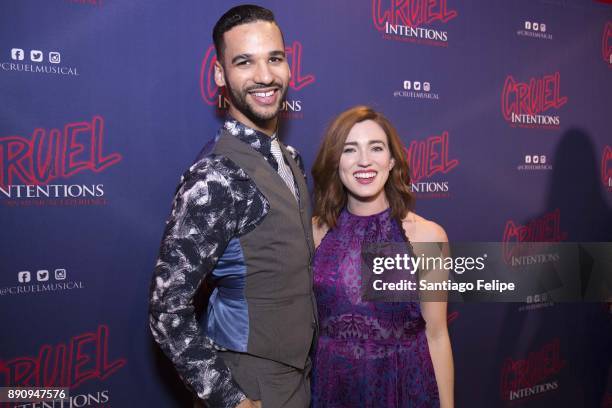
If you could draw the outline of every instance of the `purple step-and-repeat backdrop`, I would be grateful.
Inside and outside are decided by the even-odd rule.
[[[191,400],[171,367],[152,341],[147,327],[148,287],[162,232],[179,176],[218,128],[226,106],[211,77],[215,57],[210,34],[215,20],[236,1],[3,0],[0,8],[0,385],[67,386],[73,396],[63,407],[190,406]],[[609,122],[612,112],[612,6],[593,1],[549,0],[529,1],[387,0],[261,1],[275,12],[283,30],[293,79],[283,111],[282,138],[301,151],[309,172],[324,130],[336,113],[357,104],[368,104],[385,113],[398,128],[411,164],[418,213],[443,225],[451,241],[612,241],[612,141]],[[455,358],[457,407],[612,407],[610,314],[606,304],[554,304],[536,293],[519,304],[450,304],[449,322]],[[20,404],[24,407],[59,406]]]

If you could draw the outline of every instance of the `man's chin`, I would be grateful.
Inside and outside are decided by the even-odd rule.
[[[256,123],[264,123],[277,118],[280,111],[280,106],[264,110],[256,109],[251,109],[250,115],[250,119]]]

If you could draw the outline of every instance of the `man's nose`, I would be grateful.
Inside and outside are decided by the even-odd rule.
[[[269,84],[273,81],[273,77],[270,68],[266,62],[258,62],[255,68],[254,82],[262,84]]]

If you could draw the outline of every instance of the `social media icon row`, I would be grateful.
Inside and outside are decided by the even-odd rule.
[[[11,58],[14,60],[21,61],[25,59],[26,54],[24,50],[19,48],[12,48],[11,51]],[[44,58],[44,55],[43,51],[37,50],[30,50],[29,57],[32,62],[43,62]],[[61,61],[61,53],[54,51],[48,53],[48,62],[55,64],[59,64]]]
[[[546,32],[546,24],[542,23],[533,22],[527,21],[525,21],[525,29],[528,30]]]
[[[525,158],[525,164],[546,164],[547,159],[545,155],[526,155]]]
[[[429,82],[411,81],[406,80],[408,81],[404,81],[403,86],[405,90],[410,90],[412,89],[416,91],[420,91],[422,86],[423,91],[428,92],[431,90],[431,86]]]
[[[49,281],[51,275],[49,270],[42,269],[36,272],[36,281],[40,282],[44,282]],[[19,271],[18,274],[18,283],[29,283],[32,279],[32,274],[28,271]],[[54,275],[56,281],[65,280],[67,276],[66,269],[60,268],[54,270]]]
[[[526,301],[526,303],[536,303],[547,302],[548,300],[548,294],[546,293],[542,293],[544,294],[538,294],[531,296],[527,296]]]

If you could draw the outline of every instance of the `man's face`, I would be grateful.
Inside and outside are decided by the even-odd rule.
[[[276,118],[284,100],[291,75],[285,55],[283,39],[279,28],[275,23],[263,21],[258,21],[251,23],[239,25],[224,33],[224,46],[221,64],[218,60],[215,69],[215,81],[218,86],[226,86],[230,99],[230,114],[247,125],[256,128],[269,128],[271,124],[275,125]]]

